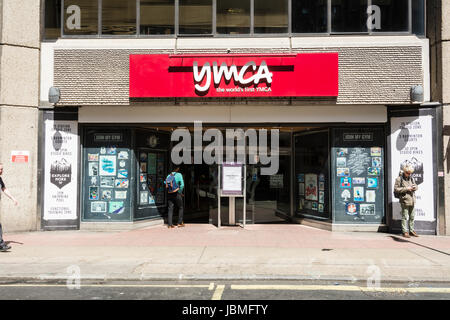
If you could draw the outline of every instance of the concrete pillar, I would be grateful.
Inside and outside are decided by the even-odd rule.
[[[445,202],[445,214],[441,220],[438,227],[438,234],[443,235],[450,235],[450,21],[448,17],[450,13],[450,1],[446,0],[427,0],[427,19],[428,23],[427,28],[427,35],[430,39],[431,47],[430,53],[431,55],[431,78],[432,100],[443,104],[443,147],[445,180],[444,184]]]
[[[0,0],[0,161],[4,166],[5,171],[2,177],[11,193],[19,200],[19,207],[14,207],[12,201],[3,195],[0,201],[0,217],[4,230],[7,232],[36,230],[40,228],[40,214],[37,207],[37,184],[38,124],[39,72],[40,38],[40,0]],[[11,151],[28,151],[30,156],[27,163],[12,163],[11,158]]]
[[[450,21],[448,18],[450,14],[450,1],[442,1],[442,26],[441,47],[442,81],[442,100],[444,107],[444,125],[450,125]],[[450,165],[448,165],[445,170],[446,174],[446,186],[445,190],[446,198],[446,211],[445,234],[450,236]],[[445,148],[449,151],[446,159],[448,164],[450,164],[450,135],[445,138]]]

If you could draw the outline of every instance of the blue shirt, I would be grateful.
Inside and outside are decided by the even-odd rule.
[[[173,174],[176,182],[178,184],[179,188],[178,193],[182,193],[184,188],[184,182],[182,174],[177,172],[173,172],[170,174]],[[166,182],[169,177],[171,175],[169,174],[166,179]]]

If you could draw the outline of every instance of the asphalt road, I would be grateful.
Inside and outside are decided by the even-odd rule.
[[[383,283],[378,287],[367,287],[367,283],[276,281],[264,281],[196,282],[181,281],[177,282],[120,282],[92,283],[72,281],[68,283],[8,283],[0,284],[0,300],[172,300],[195,301],[222,300],[228,301],[251,300],[255,301],[272,300],[450,300],[450,283],[414,283],[392,284]]]

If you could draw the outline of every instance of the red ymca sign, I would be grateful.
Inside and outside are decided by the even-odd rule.
[[[229,55],[130,55],[129,60],[129,94],[131,98],[159,98],[182,97],[188,98],[203,97],[337,97],[339,90],[338,65],[338,53],[303,53],[299,54]]]

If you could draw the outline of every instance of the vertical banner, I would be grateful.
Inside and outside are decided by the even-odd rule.
[[[392,178],[390,182],[393,191],[395,180],[398,176],[403,165],[408,164],[412,166],[416,171],[412,175],[418,186],[416,193],[417,202],[415,207],[416,211],[415,220],[420,221],[435,222],[435,217],[434,210],[435,206],[434,193],[433,154],[433,146],[432,115],[425,116],[395,117],[391,118],[391,166]],[[401,220],[401,209],[399,200],[392,196],[393,220]]]
[[[72,220],[77,219],[77,198],[78,192],[77,188],[78,182],[77,162],[78,158],[78,136],[77,121],[62,121],[49,119],[45,121],[45,150],[44,195],[44,209],[43,220]]]

